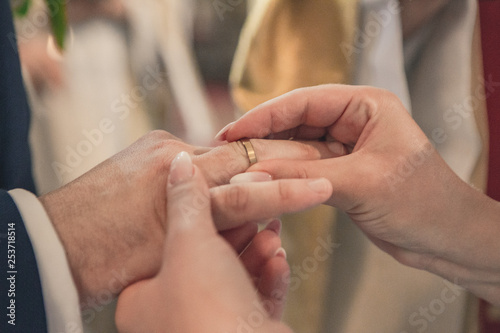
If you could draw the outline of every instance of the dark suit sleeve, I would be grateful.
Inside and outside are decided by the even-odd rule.
[[[12,17],[9,5],[9,0],[0,0],[0,189],[23,188],[34,193],[35,189],[31,172],[31,161],[28,140],[30,113],[22,78],[18,53],[16,35],[13,28]],[[26,42],[26,38],[20,37],[20,42]]]
[[[16,188],[23,188],[33,192],[34,188],[31,172],[31,165],[28,141],[29,119],[29,109],[22,80],[9,0],[0,0],[0,332],[46,332],[47,328],[41,287],[37,265],[31,243],[19,212],[13,200],[5,190]]]
[[[0,332],[46,332],[46,321],[40,282],[34,252],[19,212],[14,202],[7,192],[0,190],[0,274],[1,278],[0,285],[1,315]]]

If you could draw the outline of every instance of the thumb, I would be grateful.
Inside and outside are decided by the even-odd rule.
[[[209,235],[216,234],[216,232],[211,214],[210,194],[207,184],[201,172],[192,162],[190,155],[186,152],[180,152],[171,163],[167,187],[167,242],[171,239],[173,240],[184,235],[189,235],[196,239]]]

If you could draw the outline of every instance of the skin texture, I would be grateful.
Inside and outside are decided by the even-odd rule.
[[[103,289],[117,295],[129,284],[154,276],[159,270],[167,223],[167,182],[171,163],[179,152],[186,151],[206,178],[210,191],[210,201],[202,194],[196,199],[201,203],[210,202],[216,226],[236,248],[243,249],[256,233],[255,222],[272,218],[286,212],[298,211],[322,203],[331,195],[331,188],[328,181],[324,180],[315,188],[309,187],[310,180],[283,180],[218,186],[229,183],[231,177],[246,170],[249,164],[245,151],[241,143],[232,143],[212,149],[189,146],[166,132],[154,131],[142,138],[125,150],[107,160],[71,183],[40,198],[65,248],[69,264],[82,301],[96,297]],[[318,149],[306,144],[290,142],[270,142],[263,140],[251,140],[261,161],[276,156],[296,158],[320,158],[326,151],[325,144],[317,145]],[[121,276],[120,284],[115,283],[117,274]]]
[[[273,221],[267,228],[256,235],[248,248],[239,259],[234,251],[217,232],[210,211],[210,205],[193,206],[193,200],[202,192],[208,198],[209,190],[200,170],[189,163],[182,162],[182,167],[170,172],[167,194],[168,230],[159,272],[152,278],[135,283],[123,291],[119,298],[116,316],[117,326],[120,332],[235,332],[245,326],[256,332],[291,332],[285,326],[272,319],[281,317],[283,298],[288,284],[285,278],[290,273],[284,255],[276,250],[280,248],[279,231],[279,221]],[[195,213],[186,213],[186,207],[194,207]],[[256,293],[251,280],[261,286]]]
[[[259,106],[222,130],[218,140],[234,141],[242,137],[281,139],[291,137],[304,140],[337,142],[345,156],[312,161],[262,161],[252,166],[248,171],[260,171],[270,173],[274,179],[327,177],[332,184],[333,194],[328,203],[345,211],[376,245],[390,254],[403,264],[430,271],[467,288],[478,296],[500,305],[500,246],[498,240],[500,236],[500,204],[460,180],[445,163],[397,98],[391,93],[377,88],[325,85],[296,90]]]

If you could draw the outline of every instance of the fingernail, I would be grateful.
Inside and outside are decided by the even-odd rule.
[[[276,251],[274,256],[280,256],[284,258],[285,260],[287,257],[287,255],[285,249],[282,247],[281,247]]]
[[[268,230],[274,231],[278,236],[281,234],[282,224],[281,220],[277,219],[275,219],[268,223],[265,229]]]
[[[229,131],[230,127],[232,127],[234,123],[235,122],[232,122],[228,124],[217,133],[214,140],[217,141],[225,141],[227,136],[227,132]]]
[[[314,191],[318,193],[323,193],[328,191],[329,189],[329,182],[328,180],[324,178],[319,178],[321,179],[317,179],[309,181],[308,184],[309,188]]]
[[[194,173],[193,163],[189,154],[183,151],[178,154],[174,159],[171,164],[170,170],[169,179],[170,184],[175,185],[185,181],[193,177]]]
[[[329,150],[333,153],[339,155],[345,155],[345,148],[343,144],[339,142],[327,142],[327,144],[326,144]]]
[[[255,182],[262,182],[271,181],[273,177],[269,174],[265,172],[247,172],[245,173],[237,174],[230,179],[230,184],[244,183]]]

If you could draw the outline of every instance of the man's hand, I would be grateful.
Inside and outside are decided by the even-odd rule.
[[[255,226],[247,223],[275,217],[285,212],[298,211],[325,201],[331,195],[331,187],[327,181],[310,185],[308,180],[294,180],[239,184],[231,186],[213,187],[228,183],[231,177],[246,170],[249,164],[244,148],[239,141],[212,149],[193,147],[162,131],[155,131],[143,137],[127,149],[109,159],[71,183],[40,198],[51,219],[66,250],[70,267],[82,301],[95,296],[104,291],[116,295],[129,284],[153,276],[159,269],[167,218],[166,187],[171,162],[179,152],[186,151],[192,155],[194,162],[205,176],[210,187],[212,208],[219,231],[240,228],[236,234],[249,241],[256,231]],[[278,156],[282,158],[289,156],[295,159],[320,158],[322,154],[327,154],[327,149],[317,144],[315,148],[305,144],[293,142],[271,142],[264,140],[252,140],[259,160],[264,160]],[[206,198],[201,195],[199,204],[206,203]]]
[[[404,264],[433,272],[468,288],[482,297],[500,305],[500,248],[498,241],[500,234],[500,206],[459,179],[446,164],[397,98],[389,92],[375,88],[334,85],[326,85],[297,90],[265,103],[244,115],[241,119],[223,129],[218,137],[229,142],[245,137],[310,140],[331,142],[345,156],[312,161],[263,161],[252,166],[248,171],[258,171],[270,173],[275,179],[328,177],[333,186],[333,194],[328,203],[347,212],[351,218],[370,238],[374,243]]]
[[[199,169],[191,164],[189,155],[185,153],[173,162],[167,189],[168,218],[166,239],[162,253],[161,268],[154,277],[134,284],[125,289],[119,297],[116,316],[117,326],[120,332],[234,332],[250,328],[256,332],[290,332],[285,326],[270,318],[268,311],[279,317],[281,310],[275,311],[277,301],[283,299],[286,292],[289,268],[280,250],[279,223],[273,221],[271,226],[258,234],[242,256],[246,266],[246,271],[236,253],[217,232],[212,219],[209,201],[209,189]],[[259,281],[258,291],[268,296],[265,303],[260,300],[251,280]],[[200,195],[206,198],[205,204],[199,204]]]

